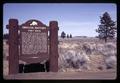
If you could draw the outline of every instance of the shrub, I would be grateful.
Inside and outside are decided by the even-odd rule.
[[[116,68],[116,65],[117,61],[116,56],[109,56],[111,57],[107,57],[106,60],[105,59],[107,69]]]
[[[85,63],[86,64],[89,59],[88,56],[83,53],[79,53],[81,52],[77,53],[76,51],[68,51],[65,56],[67,57],[65,59],[67,63],[67,67],[69,64],[69,68],[70,67],[77,69],[81,67],[82,65],[83,67]]]
[[[83,44],[82,50],[85,51],[86,54],[90,55],[92,52],[90,47],[91,46],[87,44]]]

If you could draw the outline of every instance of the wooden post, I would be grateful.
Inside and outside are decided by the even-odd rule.
[[[9,25],[7,26],[9,29],[9,74],[15,74],[19,72],[19,57],[18,44],[18,28],[19,28],[18,24],[18,20],[16,19],[10,19],[9,21]]]
[[[50,26],[50,72],[57,72],[58,70],[58,56],[59,58],[58,51],[58,22],[56,21],[50,21],[49,28]]]

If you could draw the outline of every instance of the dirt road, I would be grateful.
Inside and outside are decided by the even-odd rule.
[[[68,80],[83,79],[104,79],[102,80],[107,79],[116,79],[116,72],[114,71],[106,71],[102,72],[58,72],[60,73],[56,72],[58,73],[50,72],[47,73],[47,72],[42,73],[44,72],[38,73],[27,73],[14,75],[4,76],[4,79],[24,79],[22,80],[27,79],[53,79],[58,80],[56,79],[63,80],[68,79]]]

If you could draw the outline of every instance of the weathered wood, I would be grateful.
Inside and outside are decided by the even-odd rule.
[[[51,21],[49,25],[50,31],[50,71],[55,72],[59,71],[58,70],[58,25],[57,21]]]
[[[19,72],[19,57],[18,44],[18,26],[19,28],[18,24],[18,20],[16,19],[10,19],[9,22],[9,74],[15,74]]]
[[[50,71],[57,72],[58,70],[58,25],[57,21],[51,21],[49,25],[49,27],[44,24],[41,22],[37,20],[29,20],[21,25],[19,27],[18,22],[18,20],[16,19],[10,19],[8,25],[6,25],[6,28],[9,29],[9,74],[17,74],[19,71],[19,60],[25,61],[27,64],[32,63],[40,63],[48,60],[49,61]],[[48,30],[50,34],[48,37]]]
[[[23,61],[24,61],[28,64],[35,63],[41,63],[48,60],[49,59],[48,54],[45,54],[47,53],[37,56],[32,57],[34,56],[28,56],[24,55],[23,57],[23,55],[18,58]]]

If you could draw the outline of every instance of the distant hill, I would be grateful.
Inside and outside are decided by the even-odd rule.
[[[82,38],[87,38],[87,36],[73,36],[75,37],[79,38],[77,37]]]

